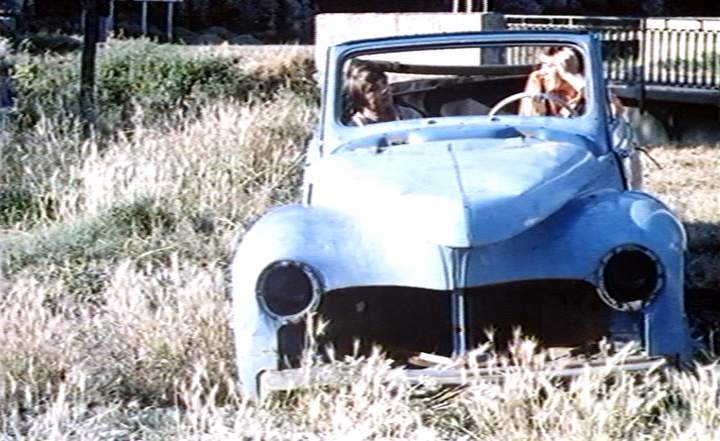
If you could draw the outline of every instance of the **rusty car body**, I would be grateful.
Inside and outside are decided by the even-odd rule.
[[[247,394],[257,395],[262,376],[298,367],[306,345],[307,319],[310,312],[328,321],[327,330],[318,339],[319,347],[331,344],[336,356],[358,353],[378,344],[400,365],[419,352],[450,356],[462,354],[486,342],[490,328],[500,350],[517,326],[547,347],[579,347],[602,339],[613,344],[636,343],[642,355],[687,360],[693,351],[683,304],[683,270],[686,239],[682,225],[668,207],[652,195],[631,187],[635,150],[628,125],[612,112],[604,81],[599,41],[590,34],[562,32],[488,32],[398,37],[345,43],[329,48],[319,125],[307,152],[303,202],[275,208],[255,223],[238,245],[232,265],[233,326],[240,385]],[[574,117],[518,116],[509,97],[522,92],[537,47],[569,46],[583,59],[586,107]],[[413,107],[422,117],[357,126],[344,119],[344,81],[348,62],[357,58],[375,61],[401,80],[390,82],[396,104]],[[467,113],[446,111],[453,108],[472,108]]]

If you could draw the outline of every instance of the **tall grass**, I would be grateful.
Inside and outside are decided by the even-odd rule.
[[[128,123],[140,118],[148,122],[163,116],[168,112],[190,112],[215,100],[233,98],[241,101],[270,99],[280,88],[291,90],[299,96],[312,101],[317,93],[312,78],[312,65],[306,51],[291,47],[260,53],[246,52],[232,52],[222,48],[214,50],[189,50],[182,46],[158,45],[146,40],[113,41],[99,51],[97,63],[97,105],[100,110],[99,127],[106,135],[127,127]],[[79,64],[79,52],[39,57],[27,55],[18,57],[13,76],[20,96],[16,121],[24,128],[31,127],[46,118],[72,119],[78,116]],[[71,128],[66,123],[53,127],[55,131]],[[262,57],[266,60],[260,64],[257,57]]]
[[[400,380],[388,361],[378,354],[367,359],[338,361],[336,368],[354,371],[353,381],[335,386],[318,386],[290,394],[278,394],[261,403],[253,403],[235,393],[226,270],[233,243],[254,220],[273,205],[297,200],[304,142],[309,138],[316,111],[307,70],[308,58],[286,51],[246,54],[224,47],[214,58],[265,79],[247,95],[206,96],[183,109],[159,111],[130,99],[112,118],[119,118],[115,128],[91,141],[82,140],[71,108],[51,96],[66,96],[61,74],[56,85],[26,83],[26,87],[48,87],[48,96],[26,95],[24,106],[38,110],[31,121],[20,118],[13,132],[1,138],[3,164],[0,186],[0,439],[25,440],[185,439],[342,440],[387,439],[519,439],[712,439],[720,436],[720,411],[717,403],[720,372],[714,363],[691,370],[635,374],[588,373],[564,384],[523,364],[500,381],[475,380],[459,391],[440,391],[430,386],[419,389]],[[720,205],[707,187],[718,181],[716,168],[700,166],[718,160],[716,150],[705,148],[682,150],[667,148],[652,152],[667,166],[663,171],[650,168],[647,177],[653,190],[672,196],[683,188],[687,197],[672,199],[690,222],[717,224]],[[530,343],[518,347],[520,361],[542,358]],[[114,79],[120,84],[142,80],[133,76]],[[143,60],[139,64],[163,65],[164,61]],[[163,56],[154,46],[148,58]],[[126,60],[122,52],[105,55]],[[685,161],[703,171],[691,172]]]
[[[649,171],[647,182],[649,189],[661,195],[662,199],[674,208],[683,220],[688,234],[689,248],[690,252],[687,257],[687,278],[691,287],[720,288],[720,151],[717,146],[695,146],[691,148],[669,148],[655,149],[651,153],[663,168],[652,165],[648,165]]]

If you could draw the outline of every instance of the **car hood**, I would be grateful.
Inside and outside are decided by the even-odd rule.
[[[360,149],[328,156],[310,168],[308,177],[313,186],[311,204],[343,211],[389,234],[412,234],[447,247],[465,247],[478,246],[505,240],[535,225],[551,215],[573,198],[596,177],[601,168],[600,162],[586,147],[569,143],[523,138],[500,140],[478,139],[395,146],[384,149]]]

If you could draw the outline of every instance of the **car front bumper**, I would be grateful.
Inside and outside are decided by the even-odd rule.
[[[545,378],[552,381],[572,379],[581,376],[593,376],[606,377],[623,373],[640,372],[654,372],[666,369],[674,364],[674,361],[662,356],[649,356],[642,354],[631,355],[622,349],[619,354],[586,360],[570,359],[550,361],[539,366],[521,366],[497,362],[497,358],[489,362],[467,364],[460,359],[451,360],[421,369],[397,368],[387,371],[382,378],[389,384],[404,383],[408,385],[451,386],[469,386],[483,382],[498,383],[516,378],[521,375]],[[326,365],[280,370],[265,370],[258,375],[258,395],[261,399],[275,392],[323,386],[340,386],[352,384],[358,381],[358,366],[345,366],[330,364]]]

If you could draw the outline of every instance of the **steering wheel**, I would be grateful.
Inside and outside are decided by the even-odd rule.
[[[488,113],[488,116],[494,116],[496,113],[507,105],[525,98],[530,98],[534,100],[544,99],[545,100],[551,101],[559,105],[568,111],[571,117],[577,116],[576,110],[571,107],[565,100],[558,96],[553,94],[540,92],[538,93],[521,92],[509,96],[503,99],[494,105]]]

